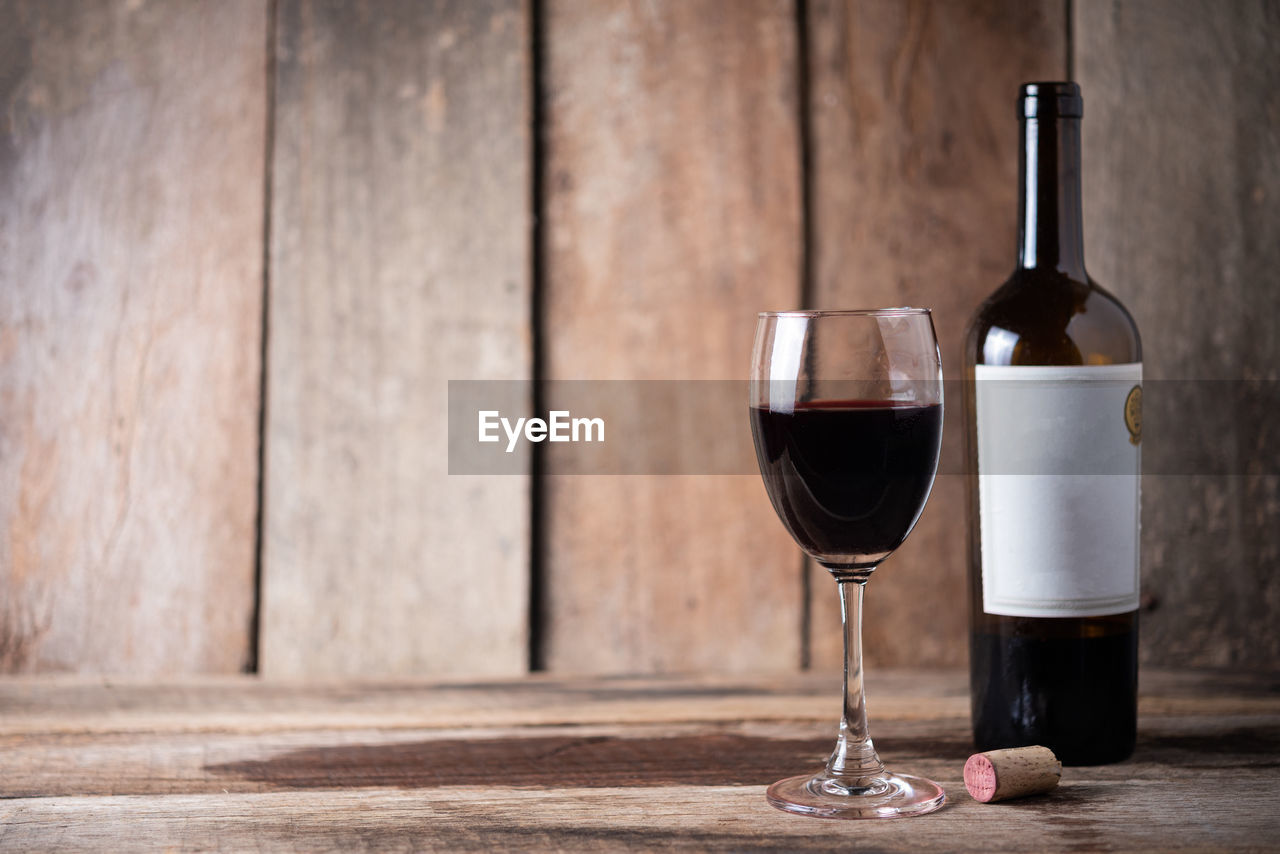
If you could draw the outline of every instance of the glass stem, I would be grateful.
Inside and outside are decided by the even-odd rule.
[[[839,585],[844,641],[844,688],[843,711],[837,745],[827,764],[826,777],[838,780],[841,785],[853,789],[875,787],[883,778],[885,769],[877,755],[868,731],[863,681],[861,635],[864,577],[859,580],[840,580]]]

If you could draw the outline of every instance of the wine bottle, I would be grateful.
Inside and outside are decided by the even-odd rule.
[[[1135,745],[1136,717],[1142,354],[1137,328],[1126,309],[1087,275],[1083,253],[1080,160],[1083,100],[1074,82],[1023,84],[1019,94],[1020,154],[1018,256],[1013,274],[977,310],[966,333],[966,436],[970,466],[971,701],[974,739],[979,751],[1036,744],[1050,747],[1066,765],[1102,764],[1128,758]]]

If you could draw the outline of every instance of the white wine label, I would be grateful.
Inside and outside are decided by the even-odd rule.
[[[1141,409],[1142,363],[1085,367],[977,366],[975,379],[982,575],[984,610],[990,614],[1036,617],[1079,617],[1124,613],[1138,608]]]

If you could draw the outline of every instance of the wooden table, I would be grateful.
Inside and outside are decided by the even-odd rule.
[[[1159,850],[1280,849],[1280,676],[1144,673],[1139,743],[1135,758],[1113,766],[1065,769],[1060,788],[1048,796],[986,806],[970,800],[961,783],[962,764],[970,751],[964,674],[872,671],[868,681],[873,734],[887,763],[943,782],[951,800],[939,813],[917,819],[853,822],[807,819],[775,811],[762,798],[767,782],[820,764],[832,743],[839,679],[816,675],[746,678],[551,678],[475,681],[284,684],[247,677],[164,684],[42,679],[0,681],[0,850],[243,849],[364,850],[586,850],[671,848],[705,850]]]

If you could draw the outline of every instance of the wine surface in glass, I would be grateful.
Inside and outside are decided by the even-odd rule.
[[[934,479],[942,431],[942,405],[891,401],[857,400],[819,400],[796,403],[793,411],[785,412],[752,405],[751,424],[760,468],[774,508],[800,547],[821,560],[832,555],[869,555],[881,559],[904,541],[923,509]]]

